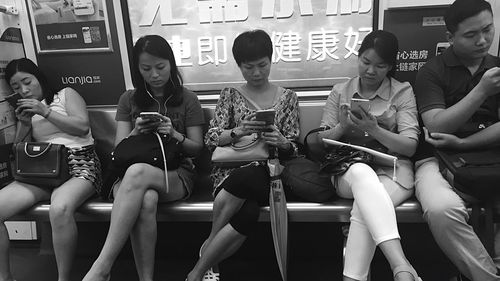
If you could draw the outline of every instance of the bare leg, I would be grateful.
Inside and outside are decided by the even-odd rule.
[[[14,182],[0,190],[0,281],[12,281],[13,279],[10,269],[9,254],[9,245],[10,243],[8,233],[4,223],[7,219],[21,211],[30,207],[34,204],[40,201],[45,200],[50,198],[50,192],[46,190],[30,185]]]
[[[246,239],[246,237],[235,230],[230,224],[226,224],[215,236],[210,243],[206,245],[202,255],[193,269],[188,275],[187,281],[200,281],[204,274],[212,265],[216,264],[235,253]]]
[[[136,267],[140,281],[152,281],[153,279],[155,260],[155,250],[157,238],[157,222],[156,218],[158,198],[158,193],[153,190],[148,190],[145,194],[140,213],[136,223],[133,228],[130,236]]]
[[[163,171],[153,166],[141,163],[130,166],[127,170],[116,194],[111,215],[111,219],[110,226],[106,240],[100,254],[89,271],[83,279],[85,281],[104,281],[108,279],[113,264],[137,221],[142,205],[144,199],[144,195],[147,189],[163,190],[165,184]]]
[[[66,281],[70,279],[71,268],[77,244],[77,240],[78,236],[76,223],[74,217],[74,213],[77,208],[95,192],[95,190],[91,182],[83,179],[76,178],[72,178],[53,191],[51,199],[50,215],[53,243],[58,272],[58,281]]]
[[[210,234],[206,241],[201,253],[202,254],[214,238],[219,231],[226,225],[227,225],[231,217],[240,209],[243,204],[245,200],[237,197],[226,191],[227,190],[222,189],[217,195],[214,200],[213,207],[213,213],[212,226]]]

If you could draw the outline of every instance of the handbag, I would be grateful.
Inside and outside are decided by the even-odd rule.
[[[461,196],[470,201],[477,200],[485,200],[494,198],[495,195],[500,193],[500,188],[497,187],[500,180],[500,148],[495,148],[470,151],[457,151],[436,149],[435,154],[440,163],[442,174],[450,183],[453,187]],[[466,196],[472,196],[472,199]]]
[[[269,159],[269,150],[267,144],[261,139],[257,133],[255,133],[250,135],[241,137],[238,141],[229,145],[216,147],[212,154],[211,160],[215,166],[224,168],[239,167],[255,161],[261,161]]]
[[[115,181],[123,176],[128,168],[133,164],[138,163],[145,163],[159,168],[165,171],[165,177],[168,193],[168,181],[167,170],[175,170],[180,166],[181,154],[181,147],[175,139],[167,135],[161,135],[157,133],[143,134],[130,136],[122,140],[111,153],[111,159],[107,171],[108,173],[105,177],[101,195],[105,198],[107,198]]]
[[[65,182],[70,178],[68,160],[68,150],[64,145],[45,142],[21,142],[13,145],[14,162],[13,169],[13,176],[15,180],[34,185],[54,188],[59,186]]]

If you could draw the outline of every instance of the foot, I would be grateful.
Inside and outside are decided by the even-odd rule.
[[[110,279],[110,273],[108,272],[102,272],[98,270],[95,269],[93,265],[92,267],[89,271],[84,277],[82,281],[109,281]]]
[[[418,275],[415,270],[411,265],[407,264],[403,265],[401,265],[394,268],[393,272],[394,280],[397,281],[422,281],[422,280]]]

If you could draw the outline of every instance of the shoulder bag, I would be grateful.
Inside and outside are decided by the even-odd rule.
[[[115,148],[111,154],[111,160],[107,171],[108,173],[105,177],[104,184],[101,192],[103,197],[107,198],[115,181],[123,176],[128,168],[133,164],[138,163],[145,163],[159,168],[165,171],[165,178],[167,186],[167,192],[169,191],[168,184],[167,170],[175,170],[180,166],[181,154],[181,148],[176,139],[166,135],[161,135],[157,133],[143,134],[130,136],[122,140]]]
[[[212,161],[215,166],[225,168],[233,168],[242,166],[255,161],[263,161],[269,159],[269,150],[267,144],[261,139],[257,133],[242,137],[236,142],[229,145],[216,147],[212,154]]]
[[[68,160],[68,150],[64,145],[45,142],[21,142],[13,145],[14,162],[13,169],[13,176],[15,180],[33,185],[54,188],[60,186],[70,178]]]
[[[471,199],[482,200],[489,199],[500,193],[500,188],[497,186],[500,181],[500,147],[495,148],[463,152],[448,150],[436,150],[435,154],[440,163],[443,175],[458,192],[463,197],[468,195],[474,197]]]

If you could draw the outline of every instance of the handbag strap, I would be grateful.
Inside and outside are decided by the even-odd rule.
[[[325,125],[326,126],[323,126],[313,129],[308,132],[304,138],[304,152],[306,156],[309,156],[309,151],[308,138],[311,134],[328,130],[330,129],[330,127]]]
[[[167,159],[165,151],[163,142],[160,136],[157,132],[153,133],[155,134],[159,143],[161,151],[163,156],[164,168],[165,177],[166,191],[168,194],[169,190],[168,171],[167,168]]]
[[[52,143],[49,142],[45,149],[40,152],[40,153],[32,155],[28,153],[28,152],[27,148],[29,143],[27,141],[24,145],[24,151],[27,156],[31,158],[35,158],[40,156],[42,155],[49,150],[52,144]]]

